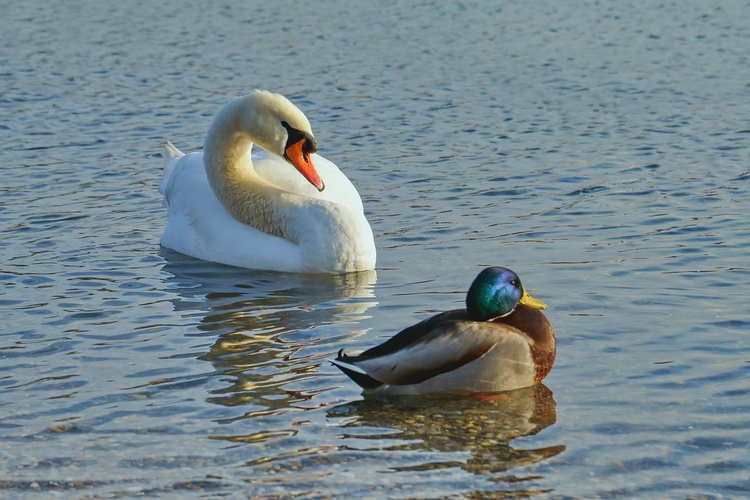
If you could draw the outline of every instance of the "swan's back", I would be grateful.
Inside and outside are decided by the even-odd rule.
[[[209,185],[203,162],[203,154],[198,152],[185,155],[169,142],[164,151],[165,162],[163,178],[158,189],[163,194],[168,213],[168,222],[161,239],[162,246],[199,259],[240,267],[288,272],[348,272],[374,269],[376,254],[372,232],[364,214],[360,197],[353,185],[333,163],[317,155],[312,155],[314,160],[328,187],[320,193],[283,160],[261,150],[253,157],[256,172],[265,179],[288,193],[288,202],[280,212],[287,221],[287,225],[305,239],[300,244],[270,235],[237,220],[224,208]]]

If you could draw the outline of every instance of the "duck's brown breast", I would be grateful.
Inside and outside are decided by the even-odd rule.
[[[523,332],[531,339],[530,348],[535,367],[535,383],[538,383],[548,375],[554,363],[556,355],[556,343],[554,333],[550,323],[544,314],[539,310],[519,304],[515,311],[507,316],[493,320],[497,322],[509,325]]]

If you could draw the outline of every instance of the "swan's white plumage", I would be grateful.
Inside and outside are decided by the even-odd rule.
[[[364,215],[361,198],[349,179],[331,162],[316,154],[310,156],[326,187],[320,192],[289,163],[277,154],[284,148],[272,143],[268,137],[285,133],[274,116],[256,120],[247,119],[265,130],[241,130],[247,137],[238,147],[250,147],[254,132],[258,134],[271,152],[259,149],[249,150],[237,155],[240,159],[228,169],[241,179],[243,188],[257,189],[287,237],[273,236],[240,221],[230,214],[214,192],[208,180],[203,153],[183,154],[170,143],[166,145],[164,175],[158,190],[164,195],[168,213],[168,222],[161,239],[161,245],[196,258],[240,267],[291,272],[347,272],[373,269],[375,264],[375,247],[371,229]],[[272,95],[277,112],[283,121],[286,103],[294,109],[289,112],[302,113],[282,96],[256,91],[252,96],[259,100]],[[224,137],[211,137],[212,133],[227,133],[227,126],[212,126],[206,141],[206,150],[217,145],[228,148]],[[231,157],[231,155],[213,151],[215,157]],[[238,99],[233,102],[235,106],[249,106]],[[278,125],[282,132],[264,129]],[[255,110],[238,108],[238,112],[250,113]],[[296,116],[296,122],[308,122]],[[223,110],[216,119],[227,114]],[[277,141],[285,141],[283,134]]]

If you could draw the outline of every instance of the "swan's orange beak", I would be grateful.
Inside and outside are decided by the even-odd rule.
[[[313,164],[310,155],[303,150],[306,140],[304,139],[288,146],[285,152],[285,158],[314,186],[320,191],[324,190],[325,186]]]

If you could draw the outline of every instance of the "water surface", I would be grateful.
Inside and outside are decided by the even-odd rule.
[[[750,495],[747,415],[750,405],[747,293],[750,108],[750,6],[743,2],[585,2],[574,6],[551,2],[461,3],[276,2],[263,6],[237,2],[31,2],[0,6],[0,143],[2,150],[0,345],[0,495],[231,497],[255,496],[472,498],[535,495],[556,498],[666,497],[736,498]],[[299,276],[237,269],[196,261],[158,247],[165,216],[158,192],[163,142],[168,139],[185,151],[200,149],[210,119],[224,102],[257,86],[286,94],[310,117],[322,154],[337,163],[360,189],[379,253],[377,272],[331,277]],[[545,301],[558,337],[558,361],[543,386],[487,398],[367,398],[328,361],[339,349],[362,350],[435,312],[460,306],[472,277],[486,264],[515,268],[532,294]]]

